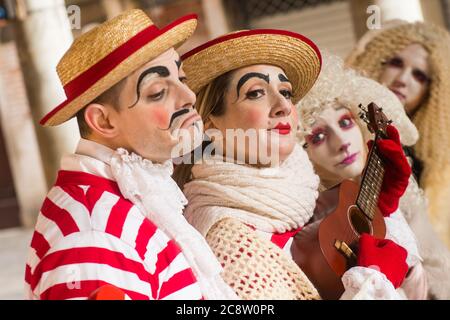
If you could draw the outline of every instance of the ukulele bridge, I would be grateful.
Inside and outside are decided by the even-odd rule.
[[[356,255],[353,251],[344,241],[336,240],[335,241],[334,245],[336,249],[349,259],[355,259],[356,261],[357,257]]]

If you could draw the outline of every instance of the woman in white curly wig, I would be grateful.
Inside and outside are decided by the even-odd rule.
[[[418,140],[417,130],[405,113],[402,105],[392,92],[374,81],[359,75],[349,68],[344,68],[342,60],[336,56],[326,55],[321,75],[313,88],[298,105],[300,124],[299,139],[306,149],[321,179],[321,189],[327,189],[346,179],[359,180],[365,164],[368,149],[365,143],[373,137],[365,124],[359,117],[359,104],[367,105],[371,102],[375,102],[393,122],[400,134],[401,144],[412,145]],[[427,217],[427,204],[422,191],[418,186],[415,179],[411,177],[405,193],[400,200],[400,210],[385,218],[388,229],[388,234],[409,250],[409,267],[414,266],[402,286],[406,295],[411,299],[436,298],[445,299],[450,297],[450,277],[447,272],[450,265],[450,253],[436,235]],[[417,239],[419,251],[416,250],[415,241],[405,224],[403,213]],[[426,282],[423,276],[422,264],[426,273]],[[423,263],[419,263],[419,252]],[[425,289],[428,281],[428,290]]]
[[[429,201],[429,211],[430,219],[441,239],[450,247],[450,162],[450,56],[450,35],[448,31],[432,24],[419,22],[409,23],[399,20],[395,20],[385,23],[382,29],[369,31],[361,39],[346,61],[348,65],[389,88],[399,99],[418,130],[420,135],[418,142],[412,147],[405,150],[412,160],[414,172]]]

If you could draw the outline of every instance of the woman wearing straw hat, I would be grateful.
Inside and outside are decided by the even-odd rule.
[[[443,241],[450,247],[450,204],[448,200],[450,196],[450,137],[449,133],[450,121],[450,56],[450,34],[442,28],[429,24],[419,22],[409,23],[402,21],[393,21],[386,24],[383,29],[368,32],[360,41],[347,60],[349,65],[391,89],[400,100],[419,131],[420,137],[416,145],[406,150],[413,160],[413,170],[429,201],[429,211],[431,222]]]
[[[265,29],[237,32],[217,38],[189,52],[182,57],[189,85],[197,95],[196,107],[203,119],[214,148],[214,154],[199,160],[193,165],[182,164],[175,169],[175,179],[183,189],[189,203],[185,211],[186,218],[204,236],[224,268],[223,277],[242,299],[320,299],[318,292],[292,258],[290,248],[293,238],[313,215],[319,181],[304,150],[296,145],[297,116],[294,105],[311,88],[320,72],[321,60],[319,50],[310,40],[298,34],[286,31]],[[406,250],[389,240],[384,248],[378,248],[376,239],[368,236],[361,243],[361,264],[349,270],[342,278],[347,289],[342,298],[399,298],[392,283],[380,272],[366,267],[370,265],[391,265],[393,272],[387,277],[394,282],[400,282],[406,271]],[[379,250],[380,255],[366,254]],[[382,256],[393,256],[389,262]],[[205,152],[213,150],[207,145]]]
[[[131,10],[91,30],[77,39],[58,64],[57,70],[68,98],[41,120],[43,126],[55,126],[77,116],[82,138],[74,154],[64,156],[57,180],[44,201],[32,239],[26,271],[27,288],[31,299],[77,299],[111,297],[110,293],[99,292],[104,286],[121,290],[131,299],[218,299],[237,298],[233,292],[220,277],[221,267],[201,235],[187,223],[182,214],[186,200],[171,177],[172,167],[171,158],[178,156],[173,150],[180,150],[179,145],[195,145],[201,142],[202,122],[194,108],[195,94],[184,84],[185,78],[178,55],[174,49],[192,35],[198,22],[193,14],[182,18],[161,29],[157,28],[142,10]]]
[[[323,68],[318,80],[313,87],[297,106],[299,114],[300,126],[299,137],[314,165],[316,171],[321,179],[321,189],[328,189],[346,179],[359,181],[366,162],[367,149],[366,144],[373,136],[358,115],[360,111],[359,104],[367,105],[372,102],[383,108],[383,111],[399,131],[402,144],[409,146],[414,144],[418,138],[417,130],[405,113],[403,106],[393,93],[375,81],[361,76],[351,69],[344,68],[342,60],[336,56],[328,55],[325,60]],[[444,299],[450,297],[450,276],[448,272],[450,265],[450,253],[434,231],[428,219],[426,212],[427,207],[425,199],[415,180],[411,178],[405,193],[400,199],[399,210],[395,210],[398,204],[385,212],[389,236],[408,250],[408,265],[411,270],[401,288],[409,299],[422,299],[434,297]],[[417,245],[402,215],[404,214],[417,240]],[[390,196],[384,193],[380,198]],[[425,289],[428,281],[428,290]]]

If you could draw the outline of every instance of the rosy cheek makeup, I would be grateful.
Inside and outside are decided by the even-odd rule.
[[[155,107],[155,109],[151,111],[151,117],[155,123],[158,128],[167,128],[169,124],[170,117],[167,111],[166,110],[156,109]]]
[[[248,111],[244,116],[244,121],[247,125],[249,127],[254,128],[259,125],[258,124],[262,122],[262,120],[263,116],[261,111],[259,110],[253,109],[255,110],[248,110]]]

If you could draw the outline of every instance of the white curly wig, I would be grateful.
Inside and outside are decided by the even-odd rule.
[[[311,128],[319,115],[326,107],[335,104],[339,104],[348,108],[352,113],[362,131],[365,141],[371,140],[372,135],[365,124],[359,117],[359,105],[361,104],[366,107],[369,103],[373,102],[378,106],[382,108],[387,118],[393,121],[393,125],[398,129],[402,144],[409,146],[414,145],[418,139],[418,132],[415,126],[408,117],[405,112],[403,106],[396,96],[389,90],[375,81],[362,76],[352,69],[344,67],[344,63],[342,59],[334,55],[327,53],[323,53],[323,67],[318,79],[314,86],[306,96],[297,104],[297,108],[299,116],[299,129],[298,136],[302,144],[306,135],[310,134]]]
[[[324,54],[324,62],[322,71],[314,87],[297,105],[299,116],[300,128],[299,133],[300,143],[304,143],[304,137],[309,133],[318,115],[329,105],[338,103],[348,107],[356,119],[366,141],[370,139],[371,135],[367,127],[358,117],[358,106],[361,102],[365,106],[372,102],[383,108],[384,112],[388,118],[392,119],[401,136],[402,143],[410,146],[415,144],[418,139],[418,131],[414,125],[407,116],[402,105],[395,95],[388,89],[374,81],[359,75],[351,69],[345,68],[341,59],[335,56]],[[431,294],[439,299],[450,299],[450,285],[446,281],[450,264],[450,254],[439,240],[427,219],[428,201],[412,176],[406,191],[400,200],[400,208],[418,238],[420,251],[423,256]],[[314,164],[321,181],[320,189],[324,190],[340,182],[333,176]],[[447,227],[442,218],[437,226]],[[448,197],[442,200],[448,202]]]

